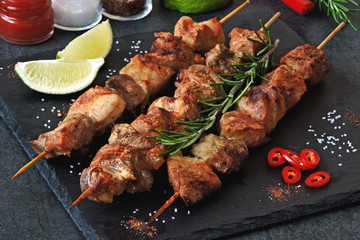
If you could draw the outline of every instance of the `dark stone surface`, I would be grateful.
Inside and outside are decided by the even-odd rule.
[[[0,133],[1,175],[0,179],[2,204],[0,208],[1,215],[0,226],[1,239],[82,239],[83,235],[79,232],[78,228],[68,214],[66,208],[60,202],[49,187],[36,168],[32,168],[26,173],[14,180],[10,180],[15,171],[29,160],[29,156],[24,152],[23,147],[19,143],[2,119],[0,123]],[[318,213],[301,219],[297,218],[288,222],[253,230],[237,236],[231,236],[230,239],[287,239],[291,237],[297,239],[358,239],[360,236],[358,220],[360,216],[360,206],[356,204],[348,205],[353,202],[355,197],[349,193],[350,199],[343,201],[345,206],[323,213]],[[305,18],[297,15],[282,5],[280,1],[254,1],[249,7],[243,10],[247,14],[252,13],[256,14],[256,9],[272,12],[281,11],[282,15],[281,19],[306,42],[317,44],[335,27],[332,19],[317,12],[312,13]],[[359,69],[354,69],[359,61],[358,49],[359,45],[358,37],[359,33],[348,26],[325,47],[332,69],[339,77],[342,75],[355,86],[360,86],[358,79]],[[158,1],[154,1],[154,10],[147,18],[133,22],[112,22],[115,37],[125,36],[143,32],[162,31],[171,31],[175,22],[182,14],[164,9]],[[41,52],[62,49],[72,39],[81,33],[77,32],[68,32],[56,30],[54,36],[46,42],[32,46],[19,46],[10,44],[0,40],[0,54],[2,60],[16,58]],[[209,14],[194,15],[195,20],[204,20],[214,16],[222,17],[240,3],[235,0],[232,5],[223,10]],[[354,13],[354,19],[358,26],[360,25],[360,18]],[[11,125],[13,131],[17,132],[16,125]],[[7,119],[7,123],[12,122]],[[305,206],[303,211],[307,211]]]

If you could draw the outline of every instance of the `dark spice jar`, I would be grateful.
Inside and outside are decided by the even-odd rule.
[[[116,15],[128,16],[133,15],[137,13],[142,11],[144,9],[145,1],[146,0],[102,0],[102,6],[106,11],[108,13]]]
[[[29,45],[43,42],[52,36],[54,29],[54,13],[51,4],[51,0],[0,0],[0,37],[9,42],[22,45]]]

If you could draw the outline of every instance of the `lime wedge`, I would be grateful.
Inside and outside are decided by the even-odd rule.
[[[93,59],[102,57],[105,58],[108,54],[112,46],[113,40],[113,35],[111,27],[109,20],[101,22],[100,24],[84,33],[73,40],[66,46],[64,50],[57,52],[57,58],[72,59]]]
[[[165,7],[170,9],[177,10],[184,13],[203,13],[213,11],[224,7],[229,4],[232,0],[163,0],[163,1]]]
[[[104,58],[96,58],[98,59],[76,60],[67,59],[47,60],[43,60],[23,62],[18,62],[15,66],[15,71],[26,85],[30,88],[41,93],[54,94],[59,94],[57,95],[73,93],[82,90],[91,84],[96,76],[99,69],[104,63]]]

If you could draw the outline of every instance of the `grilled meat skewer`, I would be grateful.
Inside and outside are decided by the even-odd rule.
[[[220,80],[216,74],[210,69],[202,65],[195,64],[185,70],[181,70],[175,85],[179,89],[175,92],[176,98],[164,97],[158,99],[150,106],[147,114],[140,115],[130,126],[136,131],[135,135],[152,136],[157,134],[150,129],[181,131],[183,127],[173,124],[176,121],[184,121],[197,119],[199,117],[198,112],[202,107],[195,104],[199,100],[204,100],[215,97],[214,90],[210,91],[211,87],[208,83],[219,83]],[[170,47],[181,45],[177,39],[168,34],[163,34],[160,35],[170,37]],[[95,195],[100,191],[92,187],[94,191],[90,191],[90,195]],[[91,181],[91,177],[87,176],[86,177],[89,181],[81,180],[82,183]],[[157,49],[152,56],[160,55]],[[177,62],[175,65],[167,65],[176,69]],[[82,187],[83,192],[87,192],[86,187]],[[149,60],[149,55],[145,55],[144,58]],[[114,143],[116,137],[110,137]],[[159,42],[165,42],[164,39],[160,39]],[[137,140],[132,139],[131,144],[132,144]],[[200,93],[200,90],[205,89],[206,91]],[[189,86],[194,87],[194,89],[190,89]],[[101,168],[101,163],[97,165]],[[122,144],[125,142],[117,141]],[[87,187],[92,186],[89,183]],[[92,198],[96,200],[100,198]],[[105,164],[109,164],[106,161]],[[157,63],[162,64],[162,62]],[[158,45],[159,43],[154,44]]]
[[[89,198],[95,201],[112,202],[114,195],[119,195],[125,190],[132,193],[149,190],[152,184],[152,176],[150,172],[159,168],[165,161],[163,157],[159,157],[158,154],[165,150],[163,145],[154,145],[157,140],[146,137],[156,135],[152,129],[175,131],[183,131],[175,122],[198,118],[198,107],[196,104],[198,98],[204,99],[215,96],[207,93],[189,91],[187,95],[181,95],[176,98],[162,97],[154,101],[149,108],[147,114],[142,114],[130,124],[118,124],[114,126],[108,144],[102,148],[88,168],[84,169],[80,182],[81,188],[84,193],[89,188],[93,189],[89,194]],[[208,82],[204,81],[200,83],[196,81],[184,82],[186,84],[198,85],[201,90],[205,84],[210,89],[209,82],[215,81],[209,77]],[[125,176],[120,179],[123,169],[121,161],[128,161],[127,167],[132,171],[128,170],[124,172]],[[112,149],[116,149],[122,153],[114,153]],[[115,171],[111,176],[109,168]],[[119,169],[115,170],[118,164],[120,165]],[[134,175],[127,175],[130,171]],[[111,154],[116,154],[112,159]],[[211,74],[215,77],[217,75]]]
[[[250,87],[246,95],[241,98],[238,103],[237,110],[223,114],[219,123],[220,136],[216,136],[212,134],[203,136],[199,143],[192,146],[191,153],[196,157],[170,156],[167,161],[169,181],[173,188],[183,200],[185,205],[189,206],[196,203],[204,198],[212,192],[220,188],[220,180],[213,175],[217,173],[229,173],[233,171],[237,171],[244,162],[247,157],[247,147],[254,147],[263,144],[266,140],[266,134],[270,133],[287,110],[297,102],[305,92],[306,86],[304,90],[305,79],[300,76],[307,75],[313,80],[315,72],[308,68],[308,72],[294,74],[290,68],[290,75],[288,67],[280,65],[277,69],[268,74],[269,82],[264,82],[258,86]],[[304,62],[305,67],[306,65],[318,58],[323,59],[319,67],[326,73],[328,66],[322,50],[316,48],[312,56],[304,55],[299,60],[300,63],[291,63],[296,65]],[[301,46],[284,55],[283,59],[294,55],[299,56],[298,51],[303,51]],[[292,82],[291,78],[295,79],[291,86],[287,86],[288,82]],[[229,141],[241,141],[236,143],[236,142],[229,143]],[[184,161],[185,167],[180,166]],[[287,95],[285,98],[281,92]]]

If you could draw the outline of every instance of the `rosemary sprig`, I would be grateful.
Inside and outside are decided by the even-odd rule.
[[[151,129],[160,136],[150,136],[160,141],[157,144],[167,145],[168,149],[160,154],[161,155],[173,154],[192,145],[208,130],[212,128],[221,115],[233,107],[236,103],[246,92],[249,87],[254,83],[256,78],[265,79],[264,76],[271,66],[272,64],[272,56],[279,43],[277,39],[273,45],[270,34],[270,33],[260,21],[263,30],[269,42],[264,41],[259,34],[255,33],[260,40],[248,39],[249,40],[264,45],[263,49],[255,56],[243,53],[242,62],[231,66],[236,70],[236,74],[221,75],[219,76],[222,81],[223,82],[214,84],[219,86],[220,91],[215,91],[218,96],[217,98],[197,102],[207,106],[208,108],[199,112],[201,116],[198,120],[182,122],[178,121],[174,123],[185,125],[184,129],[188,132],[183,133],[153,129]]]
[[[349,23],[354,29],[356,31],[358,30],[348,15],[352,12],[357,11],[359,11],[360,9],[350,9],[344,6],[344,4],[351,3],[356,6],[360,6],[353,0],[315,0],[315,3],[319,2],[318,3],[319,9],[322,10],[322,5],[325,5],[327,8],[327,13],[328,17],[331,13],[334,19],[338,24],[342,21]]]

